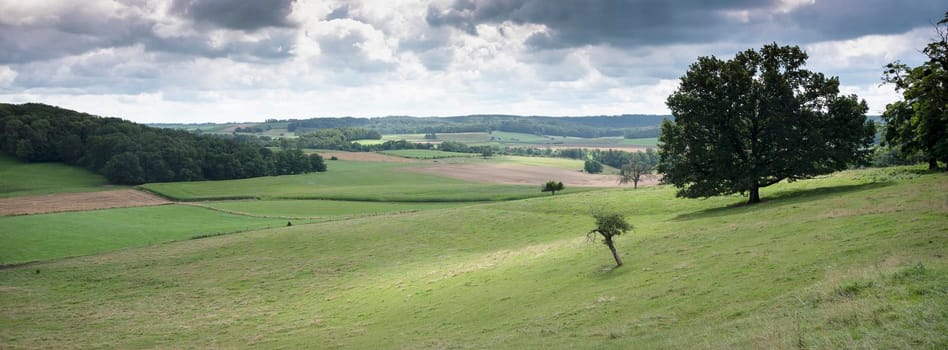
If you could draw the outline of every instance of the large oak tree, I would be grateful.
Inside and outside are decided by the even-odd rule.
[[[866,160],[874,135],[874,125],[864,117],[868,107],[854,95],[840,95],[838,79],[804,69],[808,55],[797,46],[765,45],[760,51],[751,49],[738,53],[733,59],[723,60],[713,57],[700,57],[681,79],[679,88],[666,101],[675,119],[663,122],[659,150],[661,158],[658,170],[664,174],[663,182],[676,185],[678,196],[692,198],[734,193],[749,193],[749,203],[760,202],[759,189],[786,179],[790,181],[807,178],[847,168],[852,163]]]

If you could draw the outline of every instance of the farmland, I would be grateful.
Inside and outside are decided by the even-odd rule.
[[[415,159],[440,159],[447,158],[470,157],[479,157],[481,154],[464,153],[422,149],[420,150],[397,150],[383,151],[379,153]]]
[[[92,254],[131,247],[137,247],[202,236],[281,226],[286,225],[286,220],[253,218],[214,211],[209,209],[182,205],[167,205],[154,207],[128,208],[21,216],[0,217],[0,252],[3,265]]]
[[[101,191],[123,187],[112,186],[101,176],[80,168],[64,166],[57,163],[23,163],[0,153],[0,197],[10,197],[28,195],[37,195],[53,193]]]
[[[321,219],[330,218],[343,218],[355,216],[375,215],[389,213],[402,213],[471,205],[463,202],[454,203],[400,202],[381,202],[322,200],[281,200],[251,201],[244,200],[240,201],[229,201],[207,202],[201,203],[205,206],[224,211],[246,215],[295,219],[297,218]]]
[[[517,186],[475,183],[438,176],[401,171],[405,164],[389,162],[370,162],[340,161],[329,163],[330,171],[322,173],[207,182],[190,182],[146,184],[143,188],[177,200],[247,199],[252,198],[277,199],[323,199],[369,201],[432,202],[452,202],[506,200],[542,196],[535,186]]]
[[[700,200],[677,199],[670,188],[610,189],[503,202],[454,204],[443,207],[364,207],[384,214],[259,230],[133,248],[0,270],[0,344],[11,347],[94,347],[117,348],[169,347],[464,348],[941,348],[948,344],[948,270],[945,261],[948,177],[905,167],[849,171],[811,180],[780,184],[763,189],[764,203],[748,207],[741,196],[723,196]],[[588,213],[605,207],[623,212],[636,229],[616,242],[627,265],[613,270],[607,248],[584,240],[593,223]],[[326,203],[305,201],[211,202],[207,205],[259,215],[302,216]],[[199,219],[198,208],[174,205],[131,209],[136,215],[102,217],[103,222],[136,221],[150,210],[185,210],[164,218],[183,218],[197,228],[210,221],[236,223],[239,217],[267,226],[267,219],[207,211],[221,217]],[[350,215],[360,211],[359,203],[347,203],[332,215]],[[390,168],[354,163],[352,171],[382,172]],[[268,186],[297,186],[291,178],[274,177],[287,182]],[[81,214],[111,216],[112,209]],[[3,224],[7,227],[32,227],[28,223]],[[56,247],[56,239],[35,243]],[[84,222],[74,217],[62,222]]]

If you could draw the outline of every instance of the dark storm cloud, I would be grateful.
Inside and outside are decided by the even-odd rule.
[[[927,27],[941,19],[948,8],[948,3],[941,1],[920,0],[904,1],[878,0],[840,0],[838,1],[817,1],[814,5],[804,7],[779,18],[777,23],[792,27],[794,32],[803,40],[814,41],[848,39],[871,34],[892,34],[901,33],[917,27]]]
[[[292,11],[293,0],[248,1],[240,0],[174,0],[171,9],[173,13],[186,17],[197,23],[208,24],[228,29],[243,30],[255,30],[267,27],[287,27],[293,25],[287,18]]]
[[[53,20],[40,23],[19,25],[0,24],[0,64],[13,64],[52,59],[83,54],[101,49],[120,48],[141,45],[148,51],[214,58],[219,57],[228,57],[242,61],[274,60],[289,57],[294,44],[295,31],[291,28],[271,28],[263,40],[233,40],[222,43],[213,43],[205,32],[191,33],[168,37],[160,36],[154,32],[155,21],[138,17],[108,17],[96,15],[58,16]]]
[[[54,21],[45,22],[40,25],[29,25],[17,26],[6,24],[0,24],[0,63],[15,63],[56,58],[64,56],[80,54],[99,48],[117,47],[131,45],[144,36],[149,36],[151,32],[151,23],[141,19],[105,18],[90,18],[82,20],[69,16],[60,16]]]
[[[457,0],[445,9],[430,5],[426,17],[427,23],[433,27],[452,26],[476,36],[478,24],[494,24],[503,22],[541,24],[549,28],[549,32],[532,36],[526,42],[531,46],[541,48],[565,48],[589,45],[606,44],[619,47],[711,42],[724,39],[735,39],[755,41],[814,41],[852,38],[869,34],[888,34],[901,33],[916,27],[927,25],[932,19],[939,19],[945,10],[941,2],[934,0],[905,1],[861,0],[818,1],[812,5],[806,5],[788,13],[770,12],[780,4],[777,0],[681,1],[619,0],[582,1],[574,0],[558,1],[536,0]],[[747,11],[748,17],[742,19],[739,11]]]
[[[289,30],[272,32],[266,39],[258,41],[231,41],[213,46],[206,36],[198,35],[188,35],[170,38],[164,38],[153,35],[143,36],[139,42],[143,44],[148,51],[179,54],[211,58],[219,58],[226,57],[238,61],[269,61],[282,59],[290,57],[295,43],[295,33]]]

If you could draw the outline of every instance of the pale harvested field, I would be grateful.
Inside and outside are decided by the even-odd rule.
[[[441,164],[429,166],[403,168],[404,171],[412,171],[444,176],[475,182],[522,185],[534,185],[539,186],[550,180],[561,182],[567,187],[573,186],[578,187],[609,187],[632,186],[631,184],[625,185],[618,184],[618,175],[601,175],[584,173],[578,171],[548,167],[511,164]],[[659,179],[656,175],[639,182],[639,186],[657,185]]]
[[[386,162],[413,163],[418,161],[412,159],[394,156],[371,152],[357,152],[335,151],[320,151],[319,154],[327,161],[329,161],[330,157],[335,156],[340,160],[361,161]]]
[[[71,211],[78,211],[125,207],[152,206],[172,203],[166,199],[141,191],[129,189],[121,190],[81,193],[68,193],[47,195],[0,198],[0,216],[36,214]]]

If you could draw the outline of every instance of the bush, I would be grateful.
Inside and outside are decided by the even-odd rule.
[[[592,174],[601,173],[603,169],[602,164],[594,160],[586,160],[584,166],[584,170],[588,173]]]

